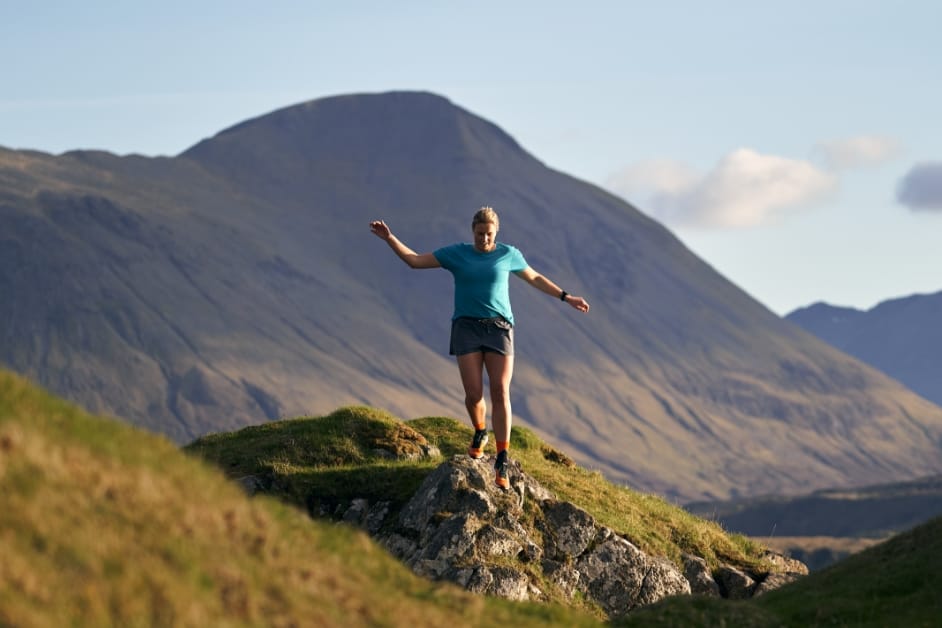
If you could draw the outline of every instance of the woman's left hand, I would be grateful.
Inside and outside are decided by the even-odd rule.
[[[571,295],[566,295],[566,302],[574,308],[582,312],[586,313],[589,311],[590,307],[587,301],[582,297]]]

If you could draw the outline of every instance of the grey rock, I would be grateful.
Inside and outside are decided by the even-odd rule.
[[[581,555],[597,535],[597,527],[594,518],[585,511],[568,502],[544,502],[543,509],[547,529],[553,537],[555,554],[551,557],[562,561],[567,557],[575,558]]]
[[[259,492],[264,491],[264,484],[257,476],[251,475],[240,477],[237,481],[249,497],[253,496]]]
[[[487,524],[478,533],[475,540],[478,553],[483,557],[517,557],[523,550],[520,537],[509,531]]]
[[[429,528],[430,532],[423,535],[423,545],[419,558],[429,559],[453,561],[471,556],[475,550],[476,533],[482,526],[481,522],[473,513],[464,513],[447,518],[442,524],[434,528]]]
[[[627,540],[615,536],[605,541],[581,557],[575,565],[580,575],[580,587],[610,615],[620,615],[636,607],[638,599],[647,569],[647,562],[644,554]]]
[[[692,593],[712,597],[720,597],[720,590],[718,584],[714,579],[706,562],[703,558],[687,554],[682,555],[684,563],[684,576],[688,582]]]
[[[476,463],[465,456],[457,456],[449,463],[442,464],[426,477],[418,491],[403,509],[400,515],[400,525],[408,529],[419,531],[426,529],[429,523],[440,513],[468,513],[483,517],[496,515],[498,507],[494,500],[488,493],[490,485],[481,468],[483,464]],[[500,490],[494,487],[494,491]]]
[[[757,597],[771,591],[802,578],[804,575],[797,573],[769,573],[754,589],[752,596]]]
[[[381,501],[371,506],[366,514],[364,524],[366,529],[370,534],[375,536],[380,530],[389,512],[390,506],[390,501]]]
[[[420,558],[413,561],[409,564],[415,574],[434,580],[443,577],[450,569],[450,564],[447,560],[441,559],[424,559]]]
[[[482,565],[470,570],[470,575],[463,574],[462,580],[466,577],[465,588],[471,592],[491,595],[517,601],[526,601],[530,599],[530,582],[526,575],[510,568],[501,566],[491,567]]]
[[[418,548],[417,542],[399,534],[394,533],[383,539],[381,539],[382,543],[392,555],[406,562],[408,558],[414,556]]]
[[[451,581],[470,591],[515,600],[544,599],[546,595],[531,574],[534,566],[542,566],[543,582],[571,598],[580,594],[600,605],[612,618],[670,595],[691,593],[691,582],[669,560],[650,557],[611,529],[599,525],[589,513],[567,502],[558,501],[516,465],[512,465],[512,491],[502,491],[493,484],[492,460],[472,460],[466,456],[456,456],[432,471],[400,513],[398,520],[383,527],[390,530],[383,543],[418,574],[434,579]],[[542,533],[534,537],[521,522],[524,516]],[[703,587],[708,588],[709,573],[704,562],[698,573],[704,578]],[[369,520],[370,507],[364,516],[362,506],[356,511]],[[690,565],[700,565],[691,556]],[[716,581],[712,583],[714,594],[718,589]]]
[[[421,447],[424,457],[431,458],[440,458],[442,455],[440,450],[437,446],[431,445],[422,445]]]
[[[350,505],[343,515],[341,520],[347,523],[359,526],[365,518],[369,507],[368,500],[361,498],[352,500]]]
[[[723,565],[716,571],[715,578],[720,588],[721,595],[726,598],[731,599],[745,599],[751,597],[756,583],[749,575],[742,571],[733,567],[727,565]]]
[[[690,594],[691,588],[688,581],[672,562],[660,557],[648,557],[648,570],[646,574],[640,591],[637,600],[638,605],[646,605],[654,603],[662,599],[673,595]]]
[[[570,599],[575,595],[580,579],[580,574],[575,568],[568,564],[547,559],[542,562],[543,574],[546,579],[556,587]]]
[[[770,562],[780,568],[783,572],[791,574],[808,575],[809,571],[807,565],[800,561],[786,556],[777,552],[768,550],[764,553],[762,558]]]

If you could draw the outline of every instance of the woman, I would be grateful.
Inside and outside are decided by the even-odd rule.
[[[475,433],[468,451],[469,456],[475,459],[482,458],[487,441],[486,406],[483,395],[483,370],[487,370],[492,407],[492,425],[496,440],[495,483],[502,489],[508,489],[508,450],[512,418],[509,392],[513,369],[513,328],[514,320],[509,301],[509,274],[513,273],[542,292],[560,299],[579,311],[589,312],[589,305],[584,298],[568,294],[549,279],[530,268],[517,248],[496,241],[500,219],[491,207],[482,207],[474,216],[472,222],[473,244],[461,243],[440,248],[431,253],[418,254],[399,240],[382,220],[370,222],[370,231],[386,242],[401,259],[413,269],[444,268],[453,274],[455,288],[450,347],[450,354],[456,356],[465,396],[465,404]]]

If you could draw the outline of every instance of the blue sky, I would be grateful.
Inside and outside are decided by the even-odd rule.
[[[942,3],[910,1],[665,2],[209,2],[0,2],[0,57],[5,59],[0,88],[0,146],[56,152],[93,147],[121,154],[173,155],[232,124],[291,104],[337,94],[407,89],[432,91],[497,124],[549,166],[614,191],[665,224],[708,263],[780,315],[818,300],[865,309],[885,299],[942,289]]]

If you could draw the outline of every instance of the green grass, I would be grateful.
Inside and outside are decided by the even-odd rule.
[[[654,605],[638,609],[627,615],[612,622],[614,626],[621,628],[777,628],[785,626],[780,618],[750,601],[736,601],[698,596],[696,597],[676,597],[668,598]]]
[[[409,455],[427,444],[438,446],[445,457],[464,452],[472,432],[455,420],[438,417],[403,422],[375,408],[345,408],[325,417],[283,421],[198,440],[184,453],[167,440],[82,411],[39,390],[18,376],[0,371],[0,626],[438,626],[442,625],[601,626],[589,602],[574,600],[573,605],[520,603],[472,595],[453,586],[419,579],[360,531],[314,520],[295,505],[307,505],[310,489],[338,504],[353,497],[386,498],[401,506],[422,479],[440,460],[391,460],[377,449]],[[696,597],[673,597],[612,622],[619,626],[936,626],[942,614],[942,519],[935,520],[758,599],[734,602]],[[759,548],[657,498],[609,484],[599,474],[580,469],[528,430],[514,429],[511,448],[525,470],[551,490],[591,512],[599,522],[626,533],[647,551],[673,556],[685,551],[746,565],[759,565]],[[252,473],[281,483],[277,497],[249,498],[228,478]],[[209,466],[194,452],[213,461]]]
[[[689,626],[770,627],[784,626],[799,628],[823,626],[886,627],[934,627],[942,624],[942,518],[938,518],[852,556],[830,567],[782,588],[749,601],[730,601],[714,599],[674,597],[636,611],[614,623],[626,627],[685,627]]]
[[[446,584],[435,584],[416,577],[364,534],[346,527],[312,521],[305,513],[281,501],[265,497],[251,499],[213,467],[181,451],[165,439],[84,412],[45,393],[15,375],[0,370],[0,593],[0,626],[360,626],[523,625],[599,625],[594,617],[558,606],[516,603],[476,596]]]
[[[758,605],[782,618],[790,625],[919,626],[942,626],[942,518],[937,518],[845,559],[790,586],[770,593],[757,600]]]
[[[442,459],[392,460],[374,451],[379,447],[391,452],[413,453],[426,443],[438,447],[444,459],[465,452],[472,436],[471,428],[448,417],[426,417],[404,422],[386,412],[371,407],[347,407],[325,416],[280,421],[227,433],[206,436],[187,446],[186,450],[215,463],[233,477],[252,475],[262,478],[277,496],[316,512],[341,510],[355,498],[389,502],[394,515],[408,500],[431,470],[441,463]],[[524,470],[564,501],[569,501],[588,511],[601,523],[625,535],[646,552],[667,557],[680,564],[682,552],[702,556],[715,568],[721,561],[763,573],[773,568],[761,560],[763,548],[745,536],[729,534],[716,524],[697,517],[663,499],[612,484],[599,473],[579,468],[563,453],[551,448],[529,429],[514,426],[511,436],[511,451]]]

